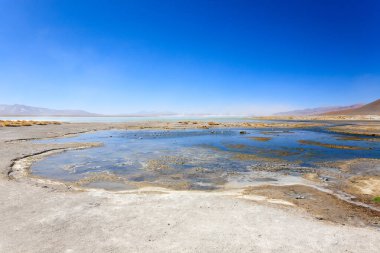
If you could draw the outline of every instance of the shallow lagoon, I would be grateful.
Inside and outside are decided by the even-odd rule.
[[[284,180],[292,176],[292,181],[305,171],[318,168],[318,164],[331,161],[360,158],[380,158],[380,142],[376,139],[367,137],[355,138],[349,138],[345,135],[332,133],[315,128],[306,130],[294,129],[224,129],[180,130],[149,130],[127,131],[123,130],[102,131],[84,134],[74,137],[40,141],[40,143],[49,142],[57,143],[66,142],[102,142],[104,146],[82,150],[73,150],[51,156],[34,164],[31,169],[34,175],[66,181],[75,182],[81,185],[98,188],[125,189],[151,184],[182,189],[216,189],[236,181],[248,183],[257,182],[274,182]]]

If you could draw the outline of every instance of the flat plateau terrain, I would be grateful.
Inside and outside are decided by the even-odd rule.
[[[310,187],[299,185],[292,185],[277,187],[267,186],[225,189],[216,191],[199,191],[175,190],[152,186],[126,191],[115,192],[98,189],[84,189],[67,184],[30,176],[27,171],[27,165],[18,163],[24,158],[72,148],[85,148],[95,144],[81,143],[39,144],[30,141],[45,138],[63,137],[91,131],[110,129],[165,129],[227,127],[278,128],[299,128],[321,126],[328,126],[323,122],[244,123],[152,123],[104,124],[82,124],[38,125],[18,127],[0,127],[0,252],[202,252],[380,252],[379,212],[374,209],[356,206]],[[380,124],[371,122],[342,125],[329,130],[354,134],[376,135],[380,134]],[[297,198],[289,198],[285,191],[299,192],[312,195],[315,201],[302,202]],[[343,169],[352,170],[357,162],[341,165]],[[365,161],[369,166],[378,165],[377,161]],[[365,190],[379,190],[376,180],[374,186]],[[317,180],[313,175],[309,175],[310,181]]]

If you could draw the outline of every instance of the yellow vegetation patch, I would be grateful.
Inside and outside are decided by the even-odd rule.
[[[55,121],[41,121],[23,120],[0,120],[0,127],[20,127],[24,126],[41,125],[49,125],[53,124],[58,125],[62,123]]]
[[[380,177],[363,177],[359,178],[354,178],[350,180],[350,185],[354,190],[356,192],[360,194],[363,194],[373,196],[379,196],[380,194]]]
[[[308,180],[315,182],[321,182],[317,173],[307,173],[302,176],[302,177]]]

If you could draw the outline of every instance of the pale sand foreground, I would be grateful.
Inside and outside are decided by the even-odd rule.
[[[253,196],[248,199],[242,197],[240,191],[206,192],[172,191],[161,189],[153,189],[124,193],[117,193],[98,190],[76,191],[44,182],[38,183],[27,177],[9,181],[7,174],[13,159],[55,148],[62,148],[69,144],[33,144],[27,141],[10,141],[15,139],[38,138],[49,136],[60,136],[71,133],[114,127],[123,128],[127,125],[65,124],[60,125],[13,128],[0,128],[0,168],[3,173],[0,182],[0,252],[380,252],[380,231],[369,227],[360,228],[319,221],[305,213],[278,208],[276,204],[269,206]],[[279,206],[286,204],[278,200]]]

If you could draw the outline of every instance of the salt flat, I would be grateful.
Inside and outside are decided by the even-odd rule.
[[[288,208],[289,202],[252,195],[246,198],[240,190],[230,190],[209,192],[197,191],[177,191],[160,188],[149,188],[120,192],[113,192],[97,189],[76,189],[68,186],[26,176],[10,180],[8,173],[14,160],[19,158],[53,149],[66,148],[74,144],[36,144],[24,139],[66,136],[77,133],[102,129],[120,128],[137,129],[144,127],[167,128],[187,127],[178,124],[137,123],[133,124],[69,124],[12,128],[0,128],[0,167],[2,174],[0,181],[0,252],[380,252],[380,231],[374,227],[358,227],[319,220],[311,214],[295,208]]]

